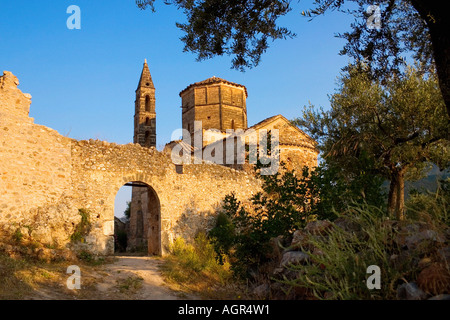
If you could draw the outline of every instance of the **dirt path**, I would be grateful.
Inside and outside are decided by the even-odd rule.
[[[167,287],[159,271],[159,267],[162,262],[157,258],[142,256],[117,256],[114,263],[106,265],[102,268],[103,277],[101,282],[97,284],[97,288],[101,296],[105,299],[111,298],[113,299],[118,298],[144,300],[165,300],[188,299],[193,299],[194,297],[185,296],[171,290]]]
[[[68,275],[61,269],[57,279],[50,280],[36,287],[31,294],[25,297],[26,300],[71,300],[75,299],[86,300],[176,300],[181,299],[186,300],[198,299],[197,297],[180,292],[177,292],[170,289],[163,279],[159,269],[162,263],[160,258],[145,256],[122,256],[115,256],[112,262],[93,267],[81,266],[81,289],[77,290],[69,290],[66,285]]]

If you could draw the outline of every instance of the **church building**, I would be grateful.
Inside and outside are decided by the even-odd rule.
[[[181,140],[171,141],[166,144],[163,152],[170,154],[174,147],[182,145],[182,150],[194,156],[198,154],[203,155],[205,151],[213,149],[225,151],[226,139],[230,136],[230,132],[241,132],[243,137],[254,132],[278,130],[279,138],[279,160],[284,163],[286,168],[300,172],[304,166],[313,167],[317,166],[318,151],[314,140],[280,114],[267,118],[249,127],[247,117],[247,103],[248,93],[245,86],[215,76],[205,80],[190,84],[180,92],[182,129],[189,134],[190,141]],[[156,147],[156,112],[155,89],[147,62],[145,60],[136,92],[134,123],[134,142],[149,148]],[[157,223],[152,228],[151,210],[152,192],[143,186],[135,185],[132,189],[129,238],[128,249],[145,248],[151,244],[152,233],[160,232],[156,229]],[[235,163],[229,164],[223,161],[223,165],[230,166],[238,170],[251,170],[251,165]],[[201,142],[196,146],[193,137],[200,134]],[[149,246],[148,253],[153,252]]]

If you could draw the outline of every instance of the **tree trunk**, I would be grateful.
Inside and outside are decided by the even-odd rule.
[[[404,197],[404,175],[405,171],[403,170],[396,171],[392,173],[391,178],[388,199],[388,213],[390,217],[394,217],[398,220],[405,220]]]
[[[405,218],[405,214],[404,209],[405,211],[404,204],[404,171],[400,171],[398,174],[397,181],[397,186],[396,190],[397,192],[397,196],[396,211],[395,209],[396,215],[396,219],[399,220],[404,220]]]
[[[388,201],[388,214],[390,217],[394,217],[396,208],[397,198],[398,193],[397,192],[397,185],[396,176],[392,174],[391,178],[389,190]]]
[[[418,0],[411,0],[412,5],[418,12],[428,27],[431,40],[434,58],[441,91],[446,107],[448,116],[450,117],[450,36],[448,30],[450,30],[450,20],[448,17],[448,13],[442,1]]]

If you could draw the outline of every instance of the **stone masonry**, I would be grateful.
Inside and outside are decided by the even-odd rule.
[[[205,230],[211,225],[214,214],[224,196],[233,191],[242,199],[247,199],[261,188],[259,180],[248,174],[217,165],[202,164],[184,166],[182,175],[178,173],[169,156],[152,148],[147,148],[137,144],[120,145],[99,140],[79,141],[61,135],[54,130],[35,123],[28,115],[32,96],[23,93],[17,88],[18,80],[11,72],[5,72],[0,79],[0,236],[7,238],[18,232],[27,233],[32,239],[48,246],[84,250],[98,254],[112,254],[114,250],[114,199],[119,189],[126,183],[135,182],[147,185],[154,193],[157,204],[153,212],[153,225],[157,225],[156,243],[150,244],[156,253],[164,254],[172,240],[179,236],[191,239],[199,230]],[[74,242],[71,238],[81,221],[80,209],[89,213],[89,232],[79,241]]]
[[[192,84],[179,93],[182,100],[182,127],[192,133],[194,132],[194,121],[202,121],[202,126],[203,130],[214,129],[225,132],[226,129],[247,129],[247,117],[246,104],[247,92],[244,86],[216,77],[212,77],[203,81]]]
[[[215,215],[225,195],[234,192],[238,199],[245,203],[251,196],[261,190],[261,181],[250,171],[232,168],[216,164],[185,164],[179,167],[173,163],[169,152],[160,152],[155,149],[156,131],[155,90],[147,64],[145,63],[136,93],[134,143],[122,145],[92,139],[80,141],[63,136],[54,130],[34,123],[34,119],[29,117],[31,95],[22,93],[17,87],[20,81],[11,73],[6,71],[0,78],[0,243],[18,235],[23,235],[48,247],[67,248],[75,252],[83,250],[96,254],[106,255],[114,253],[114,200],[119,189],[125,185],[133,186],[133,197],[129,229],[129,239],[132,247],[142,245],[148,248],[148,254],[165,254],[173,240],[178,236],[190,240],[200,231],[206,231],[213,226]],[[202,120],[210,127],[219,126],[219,130],[247,128],[246,100],[247,92],[244,86],[214,77],[190,86],[181,92],[183,107],[183,127],[196,120]],[[295,128],[282,116],[276,116],[260,122],[253,128],[280,129],[280,143],[286,159],[291,159],[301,165],[315,166],[317,162],[317,151],[314,143],[307,135]],[[191,116],[186,116],[188,109],[194,110]],[[215,115],[202,112],[206,110],[215,111]]]

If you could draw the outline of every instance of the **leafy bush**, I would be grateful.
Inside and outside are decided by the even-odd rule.
[[[272,221],[281,217],[266,219],[256,213],[251,213],[243,208],[233,193],[226,196],[223,202],[223,211],[218,214],[215,227],[208,234],[219,257],[229,257],[232,269],[235,274],[241,277],[248,277],[250,272],[255,271],[261,263],[264,263],[265,257],[269,249],[269,241],[271,237],[276,236],[278,232],[285,231],[275,225]],[[279,224],[284,226],[284,222]]]
[[[346,207],[353,202],[369,202],[382,207],[383,197],[381,190],[382,180],[367,177],[369,172],[362,172],[356,177],[349,180],[344,179],[337,168],[324,164],[312,170],[306,167],[299,173],[284,169],[274,175],[260,176],[263,181],[262,191],[251,197],[251,208],[244,208],[232,192],[223,199],[222,211],[218,214],[215,227],[209,233],[217,253],[229,256],[233,271],[238,275],[245,278],[257,271],[259,267],[270,260],[271,239],[280,236],[289,239],[294,231],[304,227],[308,222],[318,219],[325,219],[332,220],[336,218],[335,211]]]
[[[382,187],[384,179],[374,174],[373,173],[373,162],[362,152],[353,166],[353,173],[344,172],[342,168],[331,160],[324,162],[309,172],[305,171],[303,174],[303,179],[309,176],[308,189],[315,201],[310,206],[311,215],[315,216],[319,219],[323,219],[334,220],[336,217],[334,212],[341,212],[346,210],[348,206],[357,203],[364,204],[369,204],[384,209],[386,206],[386,195]]]
[[[127,207],[126,208],[124,211],[124,215],[128,221],[129,219],[130,221],[131,209],[131,201],[127,201],[126,204]]]
[[[231,218],[226,212],[231,212],[227,209],[223,212],[219,213],[216,219],[216,224],[214,228],[210,231],[208,235],[211,240],[212,238],[212,243],[216,252],[218,256],[218,259],[221,264],[224,262],[224,256],[228,256],[234,244],[235,240],[235,227]],[[229,200],[236,200],[234,197]],[[225,203],[229,203],[227,200]]]

